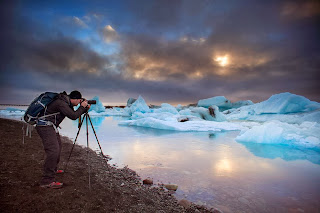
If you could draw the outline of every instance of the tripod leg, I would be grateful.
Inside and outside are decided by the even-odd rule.
[[[89,175],[88,179],[89,183],[89,190],[91,190],[91,181],[90,177],[91,177],[90,165],[89,150],[89,140],[88,125],[88,119],[89,115],[90,114],[86,113],[86,126],[87,142],[87,150],[88,166],[88,171]]]
[[[81,129],[85,116],[82,118],[81,124],[80,122],[79,126],[78,131],[74,142],[68,158],[65,166],[64,170],[66,173],[67,166],[69,161],[71,157],[71,155],[73,151],[75,145]]]
[[[90,116],[88,115],[89,120],[93,131],[97,141],[99,147],[102,155],[104,158],[105,156],[102,150],[101,146],[97,137],[97,135],[95,131],[94,127],[91,120]]]

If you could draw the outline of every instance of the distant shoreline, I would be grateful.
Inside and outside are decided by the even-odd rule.
[[[0,104],[0,106],[28,106],[30,105],[20,104]]]

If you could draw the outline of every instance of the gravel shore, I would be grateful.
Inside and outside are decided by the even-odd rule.
[[[107,161],[93,151],[76,145],[74,149],[65,174],[57,176],[57,181],[64,183],[64,187],[60,189],[43,189],[39,187],[39,183],[42,173],[42,167],[45,157],[41,140],[34,129],[31,138],[25,137],[24,145],[22,138],[22,122],[4,119],[0,119],[0,160],[1,164],[0,181],[0,206],[1,212],[160,212],[219,212],[218,210],[210,209],[192,204],[186,208],[180,205],[172,193],[161,186],[151,186],[143,185],[142,181],[136,172],[126,167],[121,169],[109,165]],[[66,137],[62,137],[62,149],[60,167],[62,170],[70,153],[72,145],[72,141]],[[91,172],[91,190],[89,190],[88,181],[88,153],[89,153]]]

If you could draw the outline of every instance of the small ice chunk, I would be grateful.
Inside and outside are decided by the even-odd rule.
[[[180,115],[188,115],[195,116],[204,120],[212,121],[216,121],[220,122],[222,121],[226,121],[226,119],[223,113],[220,112],[218,107],[216,106],[211,106],[208,108],[200,107],[196,107],[188,109],[182,110],[180,111]]]
[[[213,105],[224,108],[231,108],[232,106],[231,102],[223,96],[218,96],[210,98],[206,99],[203,99],[198,101],[198,107],[203,107],[207,108]]]

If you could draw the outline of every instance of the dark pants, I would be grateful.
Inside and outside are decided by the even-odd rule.
[[[54,128],[51,126],[37,126],[36,129],[42,140],[44,148],[46,155],[46,157],[44,165],[43,176],[40,184],[48,184],[54,181],[58,163],[59,163],[61,150],[61,141],[59,133],[56,133]]]

